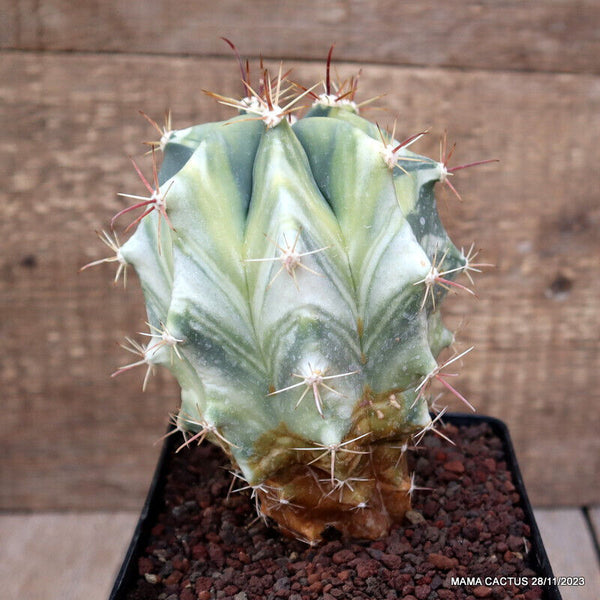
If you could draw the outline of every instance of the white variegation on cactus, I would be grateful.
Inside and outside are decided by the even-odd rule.
[[[174,421],[189,441],[206,439],[221,445],[250,486],[255,489],[262,512],[274,518],[283,529],[309,540],[317,540],[328,525],[350,535],[375,538],[384,534],[409,508],[412,489],[404,455],[412,439],[432,427],[429,386],[435,379],[464,400],[443,376],[437,357],[454,339],[440,319],[440,303],[450,287],[471,291],[453,280],[462,272],[477,271],[479,265],[452,244],[438,217],[433,188],[461,167],[448,168],[445,150],[441,162],[418,155],[407,149],[422,133],[400,142],[358,114],[355,81],[335,87],[329,79],[329,62],[324,94],[305,89],[300,95],[316,99],[312,108],[292,125],[293,99],[280,109],[279,100],[293,88],[281,75],[272,80],[265,71],[258,92],[245,80],[248,97],[240,101],[217,96],[220,101],[238,107],[242,113],[229,120],[173,131],[169,122],[161,131],[162,167],[157,171],[155,150],[151,183],[138,171],[150,195],[125,208],[115,218],[140,209],[134,234],[120,247],[113,245],[120,270],[131,264],[139,276],[146,302],[149,328],[144,342],[131,349],[141,355],[133,364],[161,365],[171,370],[181,385],[181,408]]]

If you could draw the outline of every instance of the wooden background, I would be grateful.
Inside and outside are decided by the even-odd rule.
[[[79,266],[108,254],[94,235],[124,203],[115,192],[144,193],[127,155],[138,157],[148,169],[140,142],[154,136],[138,109],[158,119],[170,107],[177,128],[231,114],[200,92],[204,88],[238,96],[240,75],[230,52],[218,36],[228,36],[249,58],[265,57],[272,66],[283,57],[299,81],[312,82],[324,77],[324,57],[333,41],[339,73],[350,76],[362,67],[360,99],[387,92],[370,116],[385,126],[397,119],[400,138],[430,126],[432,133],[416,150],[437,156],[438,138],[446,128],[458,145],[455,164],[497,156],[501,163],[461,172],[453,179],[465,201],[443,194],[441,205],[447,226],[458,246],[477,242],[482,259],[497,266],[477,278],[480,300],[457,296],[446,302],[447,321],[460,326],[459,347],[477,346],[464,361],[459,387],[481,412],[500,417],[509,423],[533,502],[538,505],[587,504],[600,502],[600,322],[598,138],[600,129],[600,5],[596,0],[403,2],[347,0],[330,2],[137,1],[0,0],[0,353],[1,435],[0,510],[138,508],[145,494],[168,413],[177,405],[177,388],[166,372],[155,376],[143,395],[139,371],[111,379],[109,374],[130,358],[117,343],[145,327],[140,290],[133,275],[126,290],[111,286],[112,264],[78,273]]]

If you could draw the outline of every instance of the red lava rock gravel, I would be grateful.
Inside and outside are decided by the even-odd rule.
[[[530,532],[504,460],[501,440],[493,435],[487,423],[458,429],[448,424],[443,432],[457,442],[454,447],[429,434],[411,458],[418,486],[433,490],[415,492],[412,519],[394,528],[387,538],[373,542],[342,541],[332,531],[327,542],[315,548],[284,537],[258,519],[248,492],[228,493],[232,480],[221,452],[209,444],[184,450],[170,459],[171,469],[165,491],[165,507],[154,526],[145,554],[138,562],[139,577],[127,600],[341,600],[474,600],[480,598],[530,600],[542,599],[542,589],[519,586],[454,585],[451,577],[505,577],[516,578],[536,575],[527,565]]]

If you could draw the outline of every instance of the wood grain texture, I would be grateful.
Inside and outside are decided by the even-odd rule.
[[[2,597],[8,599],[49,600],[107,600],[137,522],[138,514],[133,512],[121,512],[115,513],[97,512],[68,514],[50,513],[0,515],[0,575],[2,582]]]
[[[5,0],[6,12],[0,31],[1,47],[17,49],[152,53],[229,56],[229,49],[219,40],[220,36],[230,37],[246,55],[293,59],[322,59],[333,41],[337,43],[336,54],[339,60],[393,64],[459,67],[487,69],[599,73],[600,39],[597,34],[600,6],[596,0],[540,0],[533,2],[514,0],[433,0],[426,2],[400,2],[388,0],[336,0],[325,2],[314,0],[275,2],[271,0],[239,1],[182,0],[178,1],[89,0],[74,3],[69,0]]]
[[[555,577],[585,577],[585,586],[559,586],[563,600],[596,600],[600,589],[600,565],[593,539],[592,533],[582,511],[571,508],[561,509],[536,509],[535,516]]]
[[[140,108],[157,119],[170,106],[178,128],[231,114],[201,93],[202,88],[238,95],[238,73],[231,59],[5,52],[0,63],[0,180],[0,317],[2,394],[0,508],[136,508],[148,485],[158,448],[152,444],[164,430],[167,414],[177,406],[177,389],[167,373],[156,374],[144,395],[139,371],[111,379],[108,375],[131,357],[117,343],[145,328],[141,294],[133,276],[126,291],[111,286],[112,264],[78,273],[79,266],[110,253],[94,235],[124,203],[115,192],[144,192],[127,156],[133,155],[149,170],[141,141],[155,134],[137,112]],[[477,345],[465,359],[458,385],[482,413],[499,416],[509,423],[533,502],[539,505],[596,503],[600,497],[600,427],[599,278],[595,277],[599,256],[600,194],[595,180],[600,112],[600,79],[594,75],[519,73],[371,66],[363,69],[362,99],[384,90],[390,92],[379,104],[389,110],[370,113],[384,126],[398,117],[399,138],[431,126],[431,135],[419,144],[418,151],[436,155],[439,136],[446,128],[457,143],[456,164],[496,156],[502,163],[461,172],[453,179],[465,202],[442,192],[441,211],[454,240],[465,247],[474,241],[484,249],[480,258],[497,266],[477,278],[479,301],[458,295],[447,302],[447,321],[460,326],[459,349]],[[296,80],[307,82],[323,77],[323,64],[292,63]],[[356,73],[359,65],[343,65],[342,74]]]

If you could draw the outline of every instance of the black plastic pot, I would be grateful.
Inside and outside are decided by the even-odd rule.
[[[147,544],[153,527],[156,523],[158,514],[162,507],[162,497],[167,475],[168,456],[175,450],[176,440],[171,436],[165,440],[150,488],[132,539],[108,600],[126,600],[127,593],[133,589],[138,576],[138,560]],[[444,417],[445,422],[458,426],[464,426],[488,423],[495,435],[502,440],[507,465],[513,476],[513,482],[521,499],[521,507],[525,514],[525,521],[530,525],[532,548],[530,553],[531,569],[539,576],[551,581],[554,577],[550,563],[543,544],[525,488],[507,426],[500,420],[486,416],[448,413]],[[561,600],[561,595],[557,585],[546,585],[544,589],[544,600]]]

